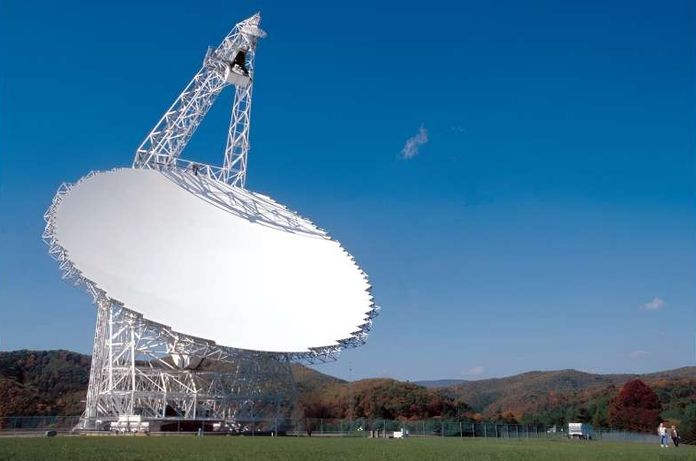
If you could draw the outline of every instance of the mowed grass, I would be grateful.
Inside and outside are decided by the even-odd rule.
[[[345,460],[444,461],[531,460],[535,461],[582,460],[632,461],[649,460],[696,460],[696,447],[684,446],[667,448],[639,443],[585,442],[532,440],[521,441],[517,440],[413,438],[406,440],[394,440],[351,438],[325,438],[211,437],[121,437],[0,438],[0,460],[22,461],[26,460],[57,461],[105,460],[152,461],[163,460],[207,461],[230,460],[300,460],[304,461],[325,460],[338,461]]]

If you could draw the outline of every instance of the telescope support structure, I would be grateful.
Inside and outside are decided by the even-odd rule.
[[[47,223],[42,237],[49,247],[49,254],[58,261],[63,277],[85,288],[97,306],[97,318],[86,408],[78,428],[82,430],[103,430],[122,417],[136,416],[161,428],[171,423],[208,421],[242,432],[262,421],[277,421],[289,414],[296,395],[291,363],[321,363],[335,360],[342,349],[363,344],[378,309],[375,305],[365,320],[349,338],[342,339],[331,345],[284,353],[250,351],[221,346],[213,342],[179,333],[168,326],[150,321],[109,297],[74,266],[55,234],[56,211],[72,185],[62,184],[44,217]],[[217,48],[208,50],[201,68],[137,149],[132,167],[166,171],[194,187],[201,187],[200,176],[241,188],[245,188],[256,44],[266,34],[259,26],[261,18],[258,13],[236,25]],[[236,89],[222,168],[181,159],[180,155],[222,90],[232,84]],[[280,215],[273,207],[267,210],[256,207],[252,211],[275,223]],[[91,178],[92,172],[80,181]]]
[[[208,50],[201,68],[137,149],[133,163],[133,168],[168,169],[175,167],[189,169],[235,186],[245,187],[250,123],[255,51],[258,40],[267,35],[259,26],[261,17],[258,13],[236,25],[217,48]],[[223,89],[231,84],[236,88],[222,169],[179,159],[180,155]]]
[[[83,430],[104,430],[121,416],[139,416],[152,425],[166,425],[183,421],[219,423],[224,427],[239,429],[252,423],[282,420],[287,417],[295,397],[295,387],[289,357],[278,354],[223,349],[173,332],[167,327],[146,320],[140,315],[105,297],[99,297],[96,302],[98,310],[89,385],[86,406],[79,428]]]

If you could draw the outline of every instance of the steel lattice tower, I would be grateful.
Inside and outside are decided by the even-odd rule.
[[[49,253],[58,261],[64,277],[87,289],[98,309],[86,406],[79,428],[83,430],[100,430],[120,417],[135,415],[161,426],[177,422],[205,421],[233,425],[239,430],[261,421],[274,421],[275,427],[291,408],[295,395],[295,385],[290,366],[292,362],[316,363],[334,360],[341,349],[364,344],[373,317],[379,312],[374,304],[364,321],[351,336],[331,345],[294,353],[252,351],[221,346],[211,341],[180,333],[167,326],[151,321],[109,296],[76,268],[59,242],[55,232],[57,210],[74,185],[62,184],[45,216],[46,226],[43,237],[49,247]],[[202,176],[212,181],[187,185],[193,188],[216,182],[246,193],[245,186],[256,45],[266,34],[260,27],[261,17],[258,13],[236,25],[217,48],[208,49],[201,68],[137,149],[132,168],[160,171],[183,182],[188,178]],[[229,86],[235,86],[235,95],[222,168],[182,159],[180,155],[221,91]],[[248,212],[297,232],[312,232],[301,226],[290,212],[276,204],[259,205],[258,201],[233,205],[249,208]],[[209,196],[211,190],[191,190],[194,194]],[[79,181],[89,180],[91,173]]]

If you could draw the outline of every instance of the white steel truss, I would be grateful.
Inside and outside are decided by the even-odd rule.
[[[244,187],[246,183],[247,158],[249,149],[249,138],[250,112],[252,99],[253,81],[248,85],[235,87],[235,96],[232,109],[232,117],[229,127],[221,180],[232,185]],[[253,76],[254,57],[255,47],[249,47],[247,54],[247,68],[249,75]]]
[[[208,50],[201,68],[137,149],[132,167],[158,169],[167,169],[183,165],[178,160],[181,153],[222,90],[229,85],[234,85],[236,89],[224,160],[222,169],[184,161],[183,164],[221,181],[237,186],[245,187],[247,157],[249,146],[249,131],[255,52],[257,41],[267,35],[259,26],[261,18],[258,13],[237,24],[217,48]]]
[[[364,322],[351,336],[337,341],[337,345],[313,348],[305,352],[274,353],[245,350],[221,346],[212,341],[176,332],[169,327],[146,319],[109,297],[74,266],[55,236],[56,210],[73,186],[62,183],[45,215],[46,227],[42,236],[49,247],[49,254],[58,262],[64,278],[86,289],[98,309],[86,407],[79,426],[80,430],[97,430],[120,416],[137,414],[163,427],[174,422],[206,421],[223,423],[228,427],[245,428],[244,424],[261,420],[279,420],[288,414],[294,401],[295,389],[290,366],[291,362],[312,364],[336,360],[341,350],[364,344],[379,309],[373,305]],[[253,212],[273,225],[295,232],[309,232],[284,217],[285,212],[270,201],[251,210],[229,201],[223,201],[224,205],[232,212],[241,214]],[[189,171],[173,169],[166,174],[181,176],[180,181],[195,184]],[[84,181],[95,173],[90,173],[79,181]]]
[[[162,326],[148,321],[114,301],[101,295],[97,298],[98,314],[86,407],[80,427],[87,430],[104,429],[105,425],[123,415],[137,415],[161,427],[173,421],[210,421],[234,424],[259,420],[284,419],[290,409],[294,398],[294,384],[289,357],[248,351],[232,350],[224,351],[183,337]]]
[[[146,319],[107,295],[75,267],[55,236],[56,210],[73,185],[62,183],[45,215],[46,227],[42,236],[49,247],[49,254],[58,262],[64,278],[86,289],[98,310],[86,407],[80,425],[83,430],[104,429],[103,425],[124,415],[139,415],[162,426],[172,422],[211,421],[233,424],[264,419],[281,418],[289,412],[295,395],[295,386],[290,367],[291,362],[312,364],[335,360],[342,349],[359,346],[364,343],[379,308],[373,304],[365,320],[350,337],[338,340],[336,345],[315,348],[302,352],[273,353],[245,350],[221,346],[214,342],[173,331],[170,327]],[[240,203],[215,181],[245,189],[255,48],[258,40],[267,34],[259,28],[261,15],[257,14],[237,24],[217,49],[207,51],[203,66],[137,150],[132,167],[161,170],[182,185],[238,215],[253,215],[260,223],[293,232],[316,234],[317,230],[301,225],[290,212],[271,200],[255,193],[249,203]],[[212,166],[181,159],[180,154],[221,91],[228,85],[234,85],[236,90],[223,167]],[[89,179],[95,173],[90,173],[79,181]],[[319,231],[318,238],[329,238]],[[202,176],[212,181],[198,181]]]

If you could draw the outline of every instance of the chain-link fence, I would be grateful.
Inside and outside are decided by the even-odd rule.
[[[6,434],[41,433],[47,431],[54,431],[62,433],[69,432],[78,424],[81,416],[19,416],[17,417],[0,417],[0,434]]]
[[[320,420],[293,421],[293,432],[306,432],[307,428],[313,429],[312,435],[361,435],[369,437],[390,437],[395,432],[402,432],[414,437],[449,437],[472,438],[525,439],[560,439],[567,438],[566,432],[554,426],[536,425],[525,425],[489,422],[477,422],[430,420],[417,421],[373,420],[362,419],[351,421],[341,420],[319,419]],[[591,431],[591,439],[598,440],[658,443],[658,435],[640,433],[608,428],[596,428]]]
[[[153,433],[182,433],[225,434],[240,434],[256,436],[273,435],[302,436],[341,436],[389,438],[400,432],[411,437],[441,437],[513,439],[562,439],[568,437],[563,429],[555,426],[510,424],[491,422],[477,422],[432,420],[408,421],[363,418],[354,420],[336,419],[309,419],[259,420],[237,421],[232,424],[222,424],[218,421],[190,421],[162,420],[150,425],[149,431]],[[47,431],[55,431],[59,433],[70,433],[79,423],[80,416],[22,416],[22,417],[0,417],[0,435],[20,435],[41,434]],[[602,428],[594,428],[590,434],[593,440],[659,443],[657,435]],[[102,427],[108,431],[111,423],[106,420]]]

